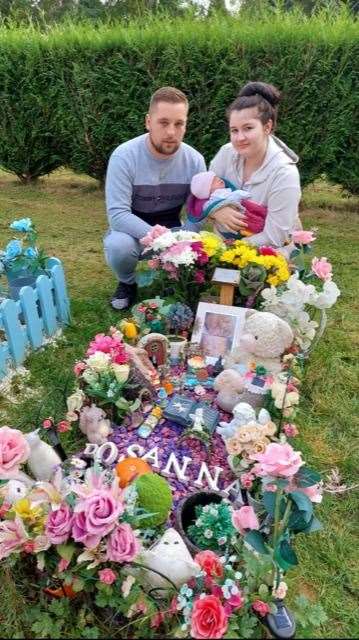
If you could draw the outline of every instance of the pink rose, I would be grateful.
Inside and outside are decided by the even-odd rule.
[[[73,521],[73,515],[71,510],[67,503],[62,503],[59,508],[59,509],[49,512],[45,527],[46,533],[52,544],[61,544],[67,541],[71,532]]]
[[[111,569],[110,568],[101,569],[98,573],[100,581],[101,582],[105,584],[110,585],[117,579],[118,574]]]
[[[259,616],[263,617],[269,613],[270,613],[270,608],[268,604],[262,601],[258,600],[257,600],[252,603],[252,608]]]
[[[231,595],[231,597],[225,601],[224,607],[225,611],[228,616],[228,617],[232,615],[233,611],[240,608],[244,605],[245,599],[241,593],[237,593],[239,594]]]
[[[288,444],[270,443],[263,453],[252,454],[248,457],[253,460],[256,460],[260,463],[254,466],[252,471],[258,476],[265,476],[282,477],[287,478],[295,475],[304,462],[301,458],[301,453],[293,450],[293,448]]]
[[[0,428],[0,479],[8,479],[13,477],[19,470],[19,466],[26,461],[30,453],[30,447],[27,441],[21,431],[4,426]]]
[[[78,362],[74,364],[73,370],[76,376],[80,376],[82,372],[86,369],[86,366],[84,362]]]
[[[69,431],[71,428],[70,422],[66,420],[63,420],[58,423],[57,428],[58,432],[62,433],[65,432]]]
[[[299,431],[295,425],[290,423],[286,423],[283,427],[283,430],[286,436],[289,437],[294,437],[298,435],[299,433]]]
[[[242,487],[246,489],[251,489],[253,485],[254,476],[250,473],[248,472],[246,472],[240,475],[240,482]]]
[[[252,506],[244,506],[239,509],[232,512],[232,523],[235,528],[240,531],[243,536],[246,530],[258,530],[260,525],[256,515]]]
[[[196,554],[194,560],[201,568],[205,572],[207,576],[216,577],[223,577],[223,567],[218,556],[214,552],[210,550],[206,550],[200,552]]]
[[[316,237],[314,236],[312,231],[301,230],[297,230],[292,233],[292,239],[295,244],[300,244],[304,245],[309,244],[314,241],[315,241]]]
[[[48,429],[52,428],[54,423],[52,418],[48,418],[43,420],[42,425],[44,429]]]
[[[130,525],[126,523],[121,523],[112,532],[107,541],[107,559],[111,561],[122,563],[133,561],[140,551],[140,545]]]
[[[193,605],[191,621],[191,637],[197,639],[213,639],[222,638],[226,632],[228,627],[227,616],[219,598],[213,595],[208,595],[202,598],[195,599]]]
[[[17,515],[14,520],[5,520],[0,523],[0,560],[7,557],[13,553],[20,550],[24,544],[28,541],[29,537],[24,527],[22,520]]]
[[[146,247],[150,247],[155,239],[160,236],[167,232],[169,230],[165,227],[157,224],[152,227],[152,228],[144,237],[140,239],[140,243],[141,245]]]
[[[123,513],[124,509],[123,503],[117,499],[111,491],[107,489],[99,489],[80,501],[74,508],[74,518],[72,531],[72,535],[75,541],[81,542],[86,546],[90,548],[97,546],[102,538],[112,530],[116,523],[119,516]]]
[[[326,256],[319,259],[315,256],[312,261],[311,267],[312,271],[316,276],[322,280],[331,280],[332,276],[332,265],[328,262]]]
[[[148,259],[148,266],[152,269],[158,269],[160,265],[160,261],[159,258]]]

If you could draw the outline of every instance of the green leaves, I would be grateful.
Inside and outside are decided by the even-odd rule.
[[[70,562],[73,556],[75,549],[75,545],[70,543],[68,544],[60,544],[56,546],[57,551],[61,558],[62,558]]]
[[[298,560],[294,550],[286,539],[282,539],[279,544],[276,548],[274,552],[274,559],[281,569],[285,571],[298,564]]]
[[[249,532],[244,536],[244,541],[252,547],[256,551],[261,554],[267,555],[269,552],[264,540],[263,536],[258,530],[253,530]]]
[[[314,485],[320,482],[321,478],[320,474],[314,470],[310,469],[304,465],[300,468],[295,477],[296,484],[300,487],[306,488]]]

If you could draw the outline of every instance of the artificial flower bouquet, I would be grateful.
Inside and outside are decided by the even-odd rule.
[[[241,277],[239,282],[238,297],[237,303],[241,306],[255,307],[258,306],[258,297],[260,292],[268,287],[276,287],[287,281],[290,276],[290,270],[288,262],[284,256],[274,248],[265,246],[259,247],[252,247],[242,240],[235,241],[223,251],[220,257],[220,263],[225,266],[239,269]]]
[[[164,287],[171,287],[174,291],[175,300],[195,306],[202,293],[208,288],[221,253],[224,249],[224,243],[219,237],[212,233],[203,231],[199,233],[183,230],[173,231],[156,224],[147,235],[139,241],[143,247],[143,258],[150,252],[150,258],[146,261],[140,261],[138,267],[138,282],[140,286],[149,284],[147,275],[151,274],[152,281],[161,277]]]
[[[67,420],[76,421],[84,404],[93,402],[102,407],[110,413],[112,418],[120,420],[123,416],[138,408],[138,402],[132,402],[125,397],[130,389],[130,357],[123,339],[122,333],[114,327],[110,331],[110,335],[98,334],[90,343],[86,353],[86,358],[76,363],[74,367],[74,372],[77,377],[79,389],[68,399],[68,407]]]
[[[44,251],[36,246],[38,234],[34,224],[30,218],[22,218],[24,219],[15,220],[9,225],[10,229],[22,235],[15,237],[9,241],[4,250],[0,254],[0,264],[7,275],[15,275],[20,273],[29,272],[35,274],[40,271],[45,269],[48,258]]]
[[[291,255],[291,259],[296,270],[286,281],[265,289],[261,293],[261,309],[274,313],[288,322],[292,327],[295,337],[295,341],[300,350],[307,353],[323,333],[326,322],[325,311],[335,304],[340,294],[340,290],[333,280],[332,266],[326,257],[314,257],[308,267],[305,266],[303,256],[311,251],[311,244],[316,239],[312,231],[299,230],[293,233],[292,238],[295,248]],[[298,255],[302,259],[298,266]]]

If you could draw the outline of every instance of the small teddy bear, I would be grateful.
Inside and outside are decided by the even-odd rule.
[[[226,369],[219,374],[215,379],[213,387],[218,393],[216,400],[219,407],[224,411],[231,413],[235,405],[237,405],[241,398],[241,394],[244,392],[243,376],[238,372],[233,369]]]
[[[251,369],[260,367],[265,369],[268,374],[277,374],[281,369],[281,357],[286,350],[291,346],[294,338],[293,332],[289,324],[285,321],[272,313],[253,310],[248,310],[246,314],[246,318],[244,326],[244,332],[240,339],[238,347],[233,350],[225,359],[224,363],[225,369],[233,369],[238,371],[243,374]]]
[[[110,420],[105,417],[106,415],[102,409],[93,404],[90,406],[85,406],[80,410],[79,425],[82,432],[87,436],[88,442],[99,445],[104,444],[107,440],[108,436],[112,434],[111,424]]]

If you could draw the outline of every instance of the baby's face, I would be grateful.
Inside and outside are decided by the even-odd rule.
[[[225,187],[225,184],[223,180],[216,176],[215,176],[212,181],[211,187],[210,189],[210,193],[218,189],[221,189]]]

